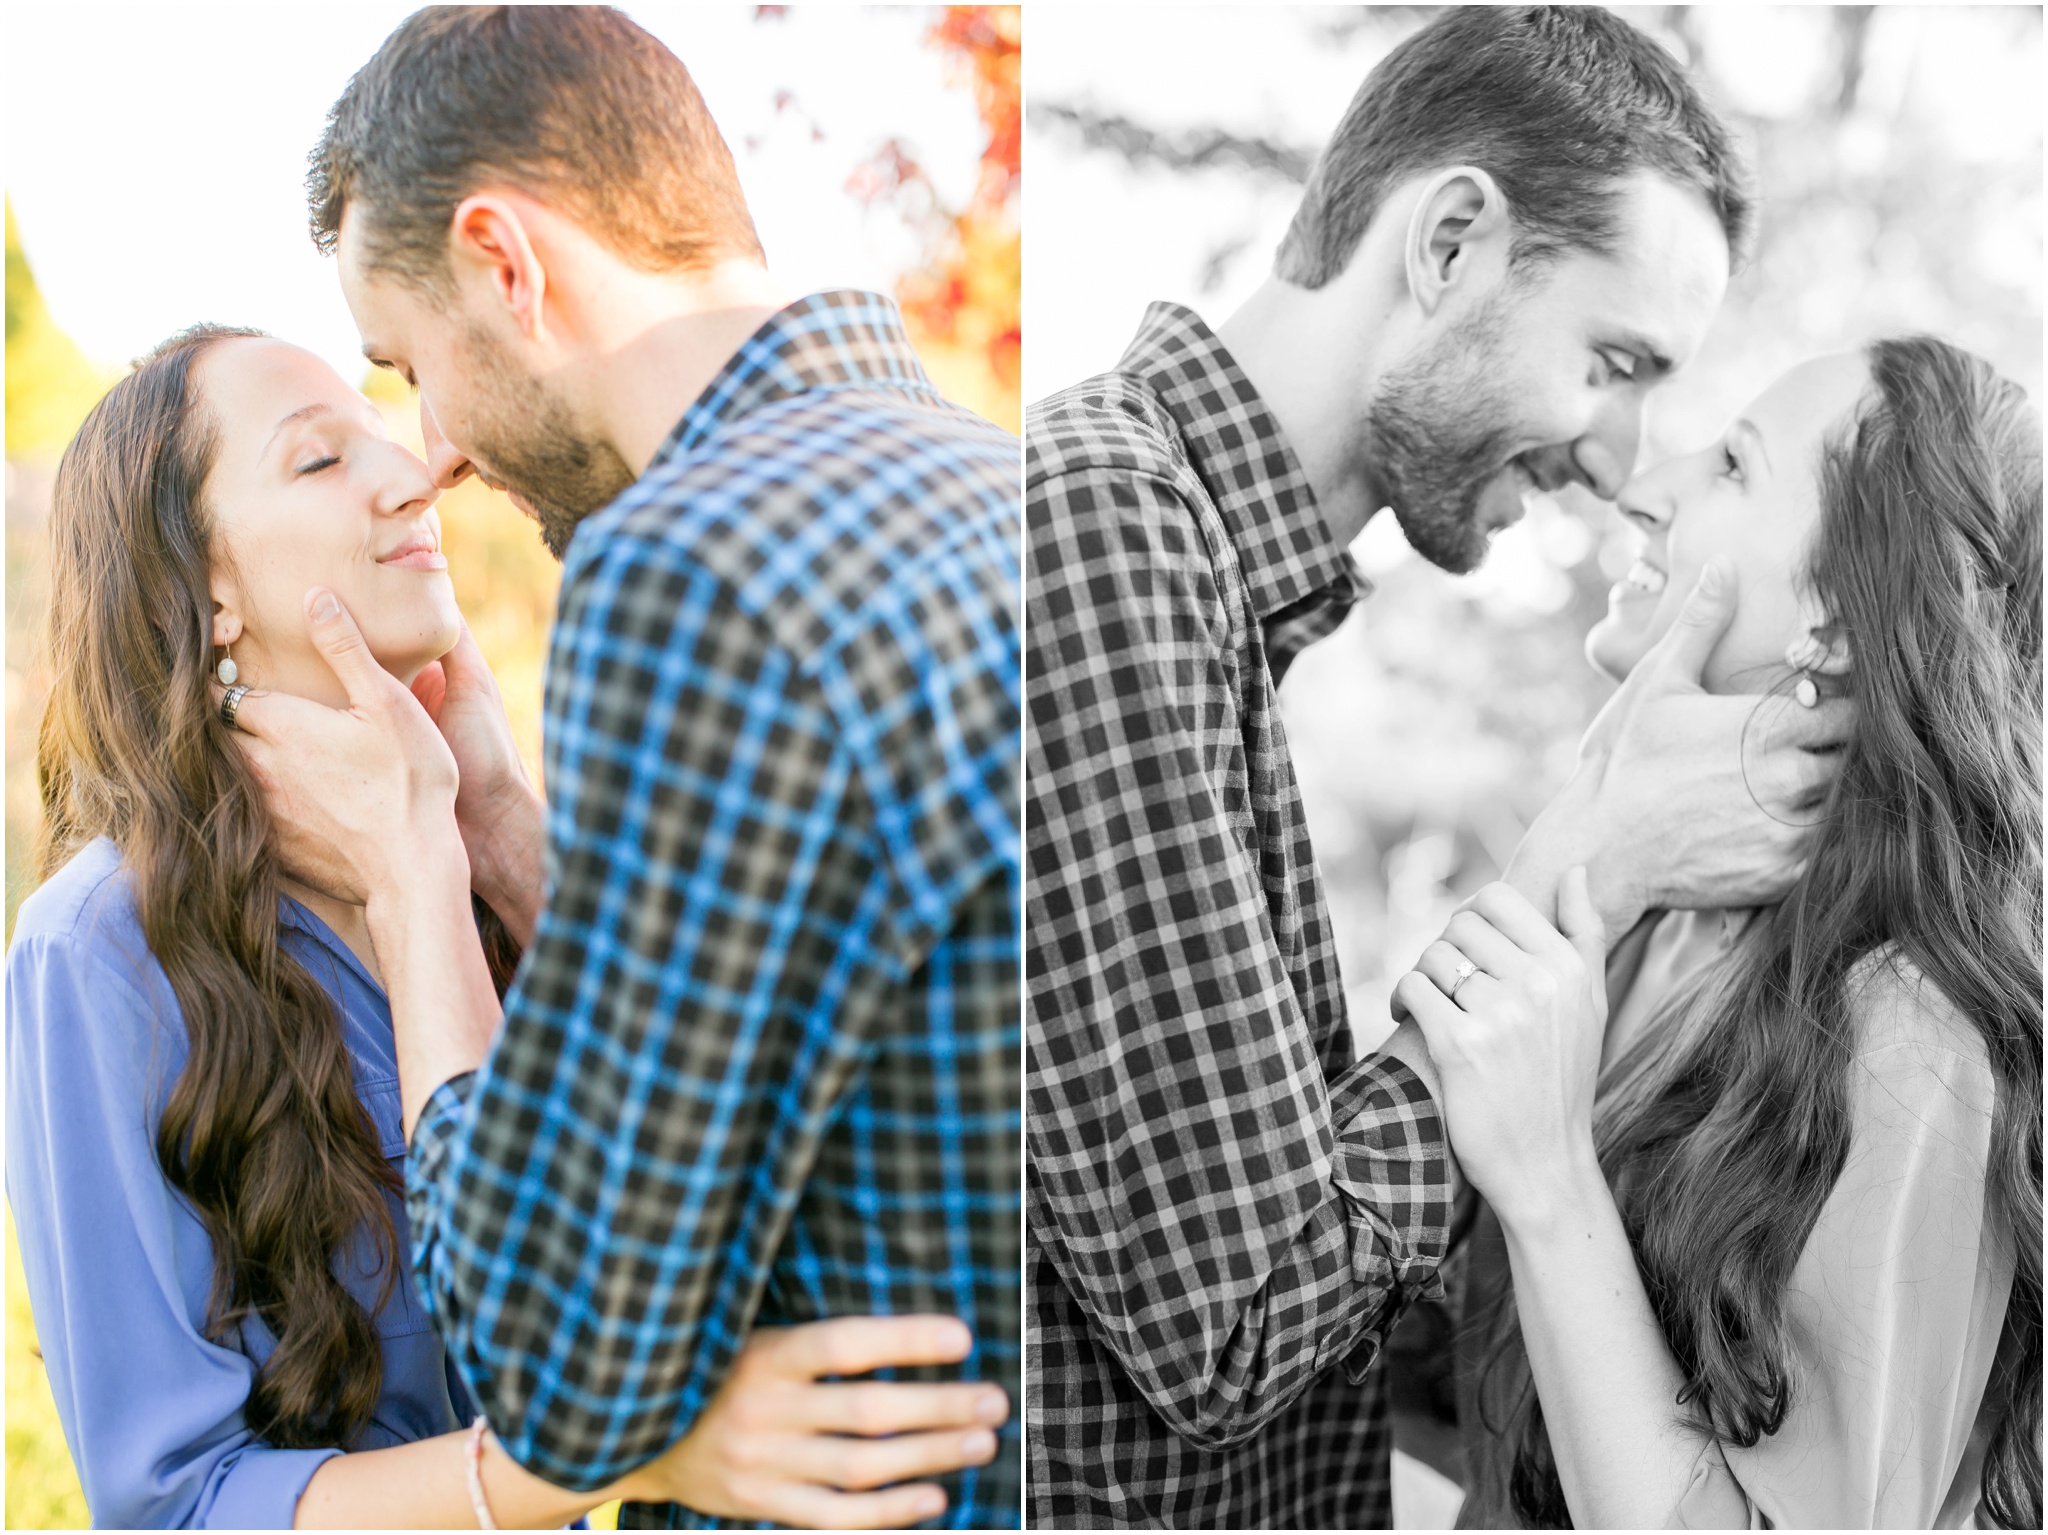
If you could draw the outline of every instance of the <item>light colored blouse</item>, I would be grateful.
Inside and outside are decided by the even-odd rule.
[[[1703,1462],[1671,1522],[1682,1527],[1713,1527],[1730,1483],[1748,1504],[1751,1528],[1964,1528],[1974,1523],[1988,1426],[1977,1422],[2002,1328],[2014,1267],[2009,1245],[1987,1206],[1986,1178],[1996,1086],[1979,1033],[1942,993],[1906,962],[1866,961],[1851,977],[1850,1009],[1858,1034],[1850,1081],[1851,1150],[1794,1270],[1784,1305],[1795,1356],[1791,1407],[1782,1429],[1747,1450],[1721,1446]],[[1744,913],[1671,912],[1654,924],[1611,1015],[1606,1053],[1611,1059],[1648,1022],[1664,995],[1696,978],[1731,946],[1748,919]]]

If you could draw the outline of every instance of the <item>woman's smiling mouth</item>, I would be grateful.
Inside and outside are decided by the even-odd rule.
[[[1619,585],[1651,595],[1662,593],[1669,582],[1666,572],[1648,562],[1640,553],[1620,579]]]
[[[446,571],[447,561],[431,534],[421,531],[410,536],[395,549],[375,559],[378,564],[390,567],[426,571]]]

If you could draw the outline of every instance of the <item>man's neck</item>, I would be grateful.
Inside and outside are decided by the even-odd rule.
[[[765,269],[754,263],[729,262],[671,284],[664,306],[645,305],[637,315],[621,316],[587,383],[597,426],[635,476],[642,475],[679,420],[740,347],[766,320],[788,304],[787,297]]]
[[[1380,366],[1376,328],[1334,324],[1318,294],[1271,277],[1216,331],[1275,418],[1301,464],[1333,544],[1348,547],[1383,503],[1369,470],[1370,446],[1360,416]]]

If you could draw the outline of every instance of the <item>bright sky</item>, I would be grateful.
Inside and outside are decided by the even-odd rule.
[[[354,380],[364,365],[332,268],[307,237],[303,174],[329,105],[413,4],[127,5],[9,4],[4,70],[5,182],[31,264],[56,320],[94,360],[119,364],[199,319],[259,326],[319,352]],[[964,202],[973,187],[983,135],[968,88],[949,82],[946,59],[922,44],[930,7],[797,6],[779,20],[755,21],[753,5],[629,4],[624,8],[686,61],[732,149],[771,265],[791,292],[852,285],[887,290],[918,255],[916,242],[893,210],[867,210],[843,190],[850,171],[892,135],[920,159],[948,202]]]

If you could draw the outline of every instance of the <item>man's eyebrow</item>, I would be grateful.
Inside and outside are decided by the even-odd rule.
[[[1613,343],[1638,354],[1644,358],[1652,372],[1661,375],[1669,374],[1675,366],[1668,354],[1655,342],[1638,332],[1625,329],[1616,333]]]

